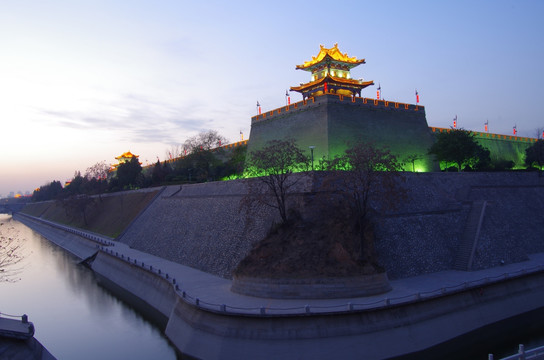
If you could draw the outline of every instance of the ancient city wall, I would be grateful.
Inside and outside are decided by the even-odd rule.
[[[543,231],[544,227],[544,177],[540,178],[537,173],[511,172],[502,173],[406,173],[406,187],[409,192],[409,200],[402,202],[396,210],[380,215],[376,230],[378,255],[389,275],[393,279],[452,269],[473,201],[484,199],[488,202],[475,253],[473,270],[526,260],[528,254],[544,251]],[[245,215],[241,202],[247,190],[245,181],[232,181],[167,187],[125,232],[118,240],[134,248],[214,274],[227,278],[231,278],[231,272],[256,242],[263,238],[277,219],[276,210],[267,207]],[[295,197],[299,199],[312,195],[314,181],[309,174],[297,174],[304,178]],[[310,207],[300,208],[304,216],[315,216]]]
[[[322,157],[329,159],[344,152],[349,142],[353,143],[360,140],[374,143],[378,146],[386,146],[402,160],[409,155],[417,155],[421,158],[416,165],[419,171],[430,171],[439,169],[427,153],[434,140],[425,118],[425,109],[421,106],[363,98],[354,98],[328,94],[284,107],[253,117],[248,153],[263,146],[268,140],[291,138],[295,139],[299,147],[310,153],[309,146],[314,146],[314,161],[316,165]]]
[[[514,168],[523,169],[526,167],[525,162],[525,150],[536,142],[537,138],[531,138],[483,132],[477,132],[471,131],[471,132],[478,143],[490,151],[490,157],[493,162],[504,161],[512,161],[514,164]],[[446,131],[451,131],[447,128],[430,127],[431,131],[435,134]]]

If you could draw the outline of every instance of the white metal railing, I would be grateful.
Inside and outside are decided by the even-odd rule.
[[[340,313],[357,311],[372,310],[391,307],[397,305],[417,302],[448,295],[506,280],[544,271],[544,265],[537,266],[499,275],[494,277],[487,277],[462,283],[452,286],[438,288],[431,291],[409,294],[401,297],[385,298],[370,302],[350,302],[333,305],[310,305],[290,307],[272,307],[268,306],[252,307],[242,307],[225,304],[206,302],[183,289],[182,282],[178,280],[160,268],[140,261],[133,257],[128,257],[114,247],[107,247],[96,245],[99,250],[161,277],[170,282],[176,292],[187,303],[194,305],[204,310],[225,314],[232,315],[277,316],[288,314],[321,313]]]
[[[519,344],[518,353],[496,360],[540,360],[544,359],[544,346],[542,346],[528,350],[525,350],[524,344]],[[488,360],[494,360],[493,354],[488,354]]]

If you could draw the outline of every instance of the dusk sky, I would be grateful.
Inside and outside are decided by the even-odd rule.
[[[459,127],[483,132],[485,122],[489,121],[489,132],[510,134],[516,124],[519,136],[536,137],[536,129],[544,127],[542,104],[544,77],[542,61],[544,57],[544,1],[271,1],[267,2],[245,1],[29,1],[3,1],[0,13],[0,170],[0,196],[19,191],[25,192],[55,180],[66,181],[99,161],[114,163],[115,157],[130,149],[145,164],[165,159],[168,149],[203,130],[214,129],[234,142],[249,136],[251,116],[255,114],[257,100],[265,111],[285,105],[285,91],[290,87],[310,80],[310,74],[294,68],[318,53],[320,44],[330,48],[337,42],[341,51],[367,61],[352,71],[352,77],[373,80],[376,85],[363,90],[363,97],[375,98],[378,83],[386,100],[414,103],[417,88],[430,126],[449,127],[457,114]],[[293,93],[292,102],[301,100],[301,94]]]

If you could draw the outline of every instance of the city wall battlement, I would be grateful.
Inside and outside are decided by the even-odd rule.
[[[352,97],[339,94],[326,94],[300,101],[256,115],[251,118],[252,123],[260,121],[273,119],[274,117],[283,115],[289,111],[293,112],[299,110],[304,110],[305,107],[309,107],[315,104],[319,104],[324,100],[324,96],[328,97],[329,102],[334,101],[347,103],[351,103],[355,105],[365,105],[369,107],[377,107],[385,109],[398,110],[421,111],[425,110],[424,106],[409,104],[398,102],[360,97]]]
[[[500,140],[518,142],[527,143],[531,144],[536,142],[538,140],[537,138],[523,137],[512,135],[508,135],[485,132],[472,131],[470,129],[469,132],[473,134],[476,139],[481,139]],[[449,128],[434,127],[430,127],[431,131],[434,133],[448,132],[452,130]]]
[[[401,160],[410,155],[418,155],[418,171],[429,171],[438,170],[438,166],[427,152],[434,140],[425,117],[425,108],[421,106],[373,99],[352,97],[335,94],[325,94],[253,117],[252,122],[248,153],[264,147],[268,141],[279,139],[293,138],[301,149],[305,149],[310,157],[310,146],[313,150],[315,164],[342,154],[351,144],[361,141],[375,144],[380,147],[385,146]]]

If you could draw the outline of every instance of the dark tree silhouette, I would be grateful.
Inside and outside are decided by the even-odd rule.
[[[224,152],[221,146],[228,144],[228,140],[223,136],[214,130],[207,130],[187,139],[184,143],[183,147],[187,153],[186,161],[189,165],[192,180],[202,181],[215,180],[219,173],[222,162],[219,158]]]
[[[249,196],[261,204],[278,209],[283,224],[287,222],[287,198],[291,190],[301,178],[299,177],[294,178],[292,173],[308,169],[308,158],[301,149],[297,147],[296,142],[292,139],[285,140],[274,140],[267,142],[263,148],[253,151],[246,156],[246,171],[248,176],[253,177],[257,177],[264,186],[264,191],[254,187],[249,189]]]
[[[394,209],[398,203],[406,198],[406,192],[402,184],[404,178],[400,172],[402,168],[396,157],[386,149],[380,149],[371,144],[360,142],[346,150],[344,154],[336,157],[331,161],[329,166],[332,176],[324,186],[330,190],[336,190],[343,194],[346,203],[350,206],[355,217],[355,222],[360,235],[361,249],[359,261],[363,263],[375,263],[372,213],[377,211]]]
[[[538,166],[539,169],[542,170],[544,166],[544,140],[540,139],[525,150],[525,164],[529,167]]]
[[[32,201],[36,202],[40,201],[44,201],[56,199],[61,198],[63,190],[62,184],[58,181],[52,181],[51,183],[42,186],[34,191],[32,197]]]
[[[142,168],[139,161],[136,157],[132,157],[130,161],[125,162],[121,164],[117,167],[117,176],[119,184],[121,188],[136,186],[138,178],[142,171]]]
[[[446,169],[449,162],[457,165],[458,171],[462,171],[464,166],[468,165],[474,168],[483,168],[490,163],[489,155],[489,151],[478,144],[474,137],[474,134],[463,129],[452,129],[448,131],[440,133],[436,136],[437,140],[429,150],[429,154],[435,155],[438,161],[446,163]]]

